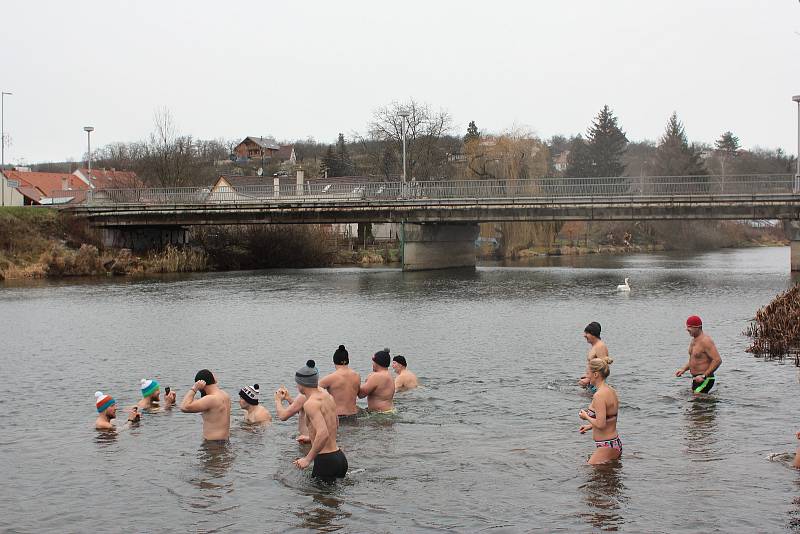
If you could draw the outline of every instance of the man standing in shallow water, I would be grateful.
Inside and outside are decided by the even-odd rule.
[[[610,357],[606,343],[600,338],[601,332],[601,325],[597,322],[593,321],[585,327],[583,335],[587,342],[591,345],[587,355],[587,361],[597,358],[604,359]],[[597,390],[591,385],[588,377],[585,375],[579,379],[579,383],[582,387],[587,388],[593,393]]]
[[[391,361],[389,350],[385,348],[384,350],[376,352],[372,358],[373,364],[373,371],[359,390],[358,397],[361,398],[367,397],[369,410],[375,412],[381,412],[385,413],[393,411],[393,398],[395,391],[395,385],[388,371]]]
[[[180,407],[181,411],[187,413],[201,413],[203,420],[203,438],[208,441],[228,441],[230,433],[230,424],[231,402],[229,395],[218,386],[216,379],[212,372],[206,368],[197,372],[195,378],[196,382],[183,398]],[[198,391],[202,394],[200,399],[195,399],[195,395]]]
[[[715,384],[715,372],[722,363],[721,357],[712,339],[702,330],[702,319],[694,314],[686,320],[686,329],[692,338],[688,349],[689,359],[686,365],[676,371],[675,376],[680,377],[689,369],[693,378],[691,388],[694,393],[708,393]]]
[[[418,387],[418,380],[415,374],[407,370],[407,362],[404,356],[400,355],[394,357],[391,365],[397,375],[395,379],[395,391],[401,391]]]
[[[299,392],[307,398],[303,407],[307,419],[309,435],[312,445],[307,455],[294,461],[295,466],[301,469],[305,469],[313,462],[312,476],[327,482],[332,482],[346,475],[348,468],[347,458],[338,446],[336,441],[338,426],[337,408],[336,403],[330,394],[319,386],[319,374],[313,360],[308,360],[305,366],[296,372],[295,379]]]
[[[349,355],[344,345],[340,345],[333,355],[333,360],[336,370],[319,381],[319,387],[327,390],[333,397],[337,406],[336,412],[339,417],[347,417],[356,415],[358,412],[357,401],[360,385],[360,375],[355,371],[349,367]]]

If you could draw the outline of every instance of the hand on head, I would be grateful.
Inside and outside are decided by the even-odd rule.
[[[199,380],[194,384],[194,388],[198,391],[203,391],[206,386],[206,382],[203,380]]]

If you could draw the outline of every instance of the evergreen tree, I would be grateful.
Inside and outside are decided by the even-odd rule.
[[[587,140],[591,159],[593,163],[591,176],[600,177],[615,177],[620,176],[624,173],[625,165],[621,162],[628,143],[627,137],[618,124],[618,120],[613,114],[608,105],[605,105],[598,114],[587,133]]]
[[[735,157],[738,153],[740,146],[739,138],[735,136],[732,132],[726,130],[715,143],[715,147],[718,151],[723,152],[731,156]]]
[[[339,171],[339,161],[336,154],[335,154],[331,145],[329,145],[325,154],[322,159],[321,170],[324,174],[327,169],[327,176],[340,176]]]
[[[677,114],[673,113],[669,120],[664,134],[661,138],[656,151],[655,168],[654,174],[661,176],[698,176],[707,174],[700,156],[699,152],[694,146],[689,144],[683,125],[678,119]]]
[[[339,133],[336,150],[337,168],[337,174],[334,176],[345,176],[353,174],[353,164],[346,147],[345,139],[343,134]]]
[[[565,177],[574,178],[589,177],[593,176],[593,164],[591,150],[588,144],[584,140],[580,134],[574,138],[570,144],[569,153],[567,157],[567,168],[565,172]]]
[[[470,141],[480,139],[480,134],[478,129],[474,121],[470,121],[468,127],[467,132],[462,141],[466,144]]]

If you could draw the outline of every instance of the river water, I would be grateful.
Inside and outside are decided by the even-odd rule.
[[[287,532],[304,530],[355,532],[587,532],[601,530],[629,532],[775,532],[800,530],[800,475],[788,466],[796,444],[798,373],[793,363],[765,362],[746,354],[747,339],[740,334],[756,310],[791,284],[787,247],[725,251],[699,255],[644,255],[547,259],[527,266],[481,266],[473,273],[404,273],[390,269],[336,269],[209,274],[146,279],[0,285],[0,366],[4,392],[0,399],[0,462],[4,479],[0,492],[0,532]],[[320,486],[291,465],[303,452],[296,443],[294,420],[256,429],[245,427],[236,404],[229,447],[219,451],[202,446],[200,416],[174,411],[145,415],[139,427],[110,435],[94,431],[94,390],[103,389],[125,407],[138,400],[138,379],[152,377],[184,394],[198,368],[210,367],[234,399],[241,384],[259,382],[265,403],[273,414],[272,393],[281,383],[293,388],[293,372],[312,356],[324,373],[332,370],[331,354],[341,342],[349,348],[352,366],[366,376],[372,353],[386,346],[405,356],[424,386],[398,396],[396,418],[364,418],[340,429],[339,442],[349,460],[351,475],[333,487]],[[610,380],[621,398],[619,429],[625,448],[620,464],[597,469],[584,464],[594,448],[590,437],[578,434],[578,413],[591,399],[573,384],[585,366],[584,325],[597,319],[615,359]],[[713,394],[693,400],[686,379],[674,378],[673,371],[685,362],[689,339],[682,322],[694,312],[702,316],[724,359]],[[630,276],[632,293],[619,295],[614,287]]]

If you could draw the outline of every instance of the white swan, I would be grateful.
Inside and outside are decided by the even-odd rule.
[[[629,284],[629,278],[625,278],[624,281],[624,285],[618,285],[617,288],[618,291],[630,291],[631,289],[630,285]]]

